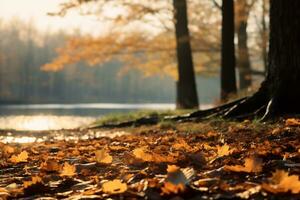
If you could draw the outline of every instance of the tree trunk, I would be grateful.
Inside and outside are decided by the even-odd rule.
[[[262,38],[262,55],[264,70],[265,74],[267,72],[268,58],[267,46],[268,40],[268,29],[266,20],[267,6],[267,0],[262,0],[262,22],[261,20],[262,28],[262,34],[261,32]]]
[[[269,85],[270,94],[272,102],[270,108],[271,111],[276,114],[289,113],[300,113],[300,102],[299,104],[300,96],[300,50],[300,0],[271,0],[270,17],[270,35],[269,58],[269,62],[267,78],[267,82]]]
[[[225,116],[229,117],[233,117],[250,114],[256,117],[258,113],[264,114],[263,118],[272,118],[278,116],[282,116],[286,114],[300,114],[300,86],[300,36],[300,0],[271,0],[270,9],[270,35],[269,44],[268,63],[267,76],[259,91],[245,101],[227,110]]]
[[[237,24],[237,28],[238,50],[237,65],[239,72],[239,88],[242,89],[246,89],[250,87],[252,82],[251,73],[251,69],[249,53],[248,44],[247,45],[248,39],[247,28],[250,9],[250,7],[245,0],[239,0],[236,2],[237,10],[237,19],[236,17]]]
[[[231,94],[235,94],[237,90],[236,85],[235,67],[234,34],[234,5],[233,0],[223,0],[222,7],[222,34],[221,67],[221,98],[224,102],[225,101],[227,100],[229,95]]]
[[[186,0],[173,0],[174,12],[175,26],[177,50],[178,70],[179,78],[178,76],[177,91],[177,108],[189,109],[194,108],[198,108],[199,106],[196,87],[195,75],[192,57],[192,52],[190,42],[190,36],[188,26],[187,8],[187,4]]]

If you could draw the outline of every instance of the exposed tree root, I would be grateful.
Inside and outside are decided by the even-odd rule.
[[[162,121],[174,121],[179,122],[194,121],[198,121],[210,119],[216,117],[227,119],[241,120],[259,118],[263,120],[267,120],[274,117],[274,113],[272,101],[269,96],[268,90],[264,87],[264,83],[261,88],[254,95],[249,97],[245,97],[229,103],[213,108],[205,110],[199,110],[186,115],[172,116],[167,116],[162,118],[158,116],[145,117],[135,120],[117,123],[111,124],[105,124],[100,126],[96,126],[92,128],[118,128],[132,126],[151,125],[156,124]]]

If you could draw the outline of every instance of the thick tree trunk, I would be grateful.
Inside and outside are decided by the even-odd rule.
[[[222,7],[222,34],[221,67],[221,98],[224,102],[225,101],[227,100],[229,95],[234,94],[235,94],[237,90],[236,85],[235,66],[234,35],[234,5],[233,0],[223,0]]]
[[[174,12],[175,25],[176,39],[177,49],[178,71],[179,75],[177,85],[177,108],[191,109],[192,108],[198,108],[199,106],[196,87],[195,75],[190,42],[190,36],[188,26],[187,8],[187,4],[186,0],[173,0]]]
[[[248,37],[247,30],[248,20],[250,9],[250,7],[245,0],[239,0],[236,2],[237,10],[237,19],[236,17],[237,25],[237,30],[238,48],[237,65],[239,72],[239,88],[242,89],[246,89],[250,87],[252,82],[251,72],[251,68],[249,52],[248,46],[247,41],[248,43]]]
[[[300,0],[271,0],[270,17],[270,35],[269,58],[269,64],[268,68],[267,81],[269,85],[270,94],[272,101],[270,108],[271,111],[276,114],[289,113],[300,113],[300,70]]]

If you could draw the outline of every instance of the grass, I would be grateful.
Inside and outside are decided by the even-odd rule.
[[[162,118],[166,116],[179,115],[186,114],[191,112],[194,110],[140,110],[140,111],[125,113],[114,113],[106,115],[95,121],[91,126],[100,126],[106,124],[115,123],[119,123],[134,120],[144,117],[152,117],[156,116],[162,119]]]

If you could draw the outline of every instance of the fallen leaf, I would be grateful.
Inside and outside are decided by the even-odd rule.
[[[230,149],[230,146],[226,144],[225,144],[222,146],[217,145],[217,153],[219,157],[230,155],[233,151],[234,150]]]
[[[184,139],[180,138],[181,139],[178,139],[176,143],[172,145],[172,148],[175,150],[182,150],[191,151],[192,149],[193,148],[189,145],[188,144]]]
[[[141,148],[137,148],[133,150],[133,155],[137,158],[142,160],[148,162],[153,160],[153,158],[152,154],[148,153],[147,151],[147,147],[139,147]]]
[[[282,193],[286,192],[291,191],[291,193],[296,194],[300,193],[300,185],[299,176],[295,175],[293,175],[289,176],[288,172],[286,172],[283,170],[276,170],[272,175],[272,177],[268,180],[271,182],[267,183],[263,183],[262,186],[266,191],[273,193]]]
[[[30,178],[33,180],[29,181],[24,181],[23,184],[24,188],[26,188],[32,185],[39,183],[43,182],[42,181],[41,177],[37,176],[34,176]]]
[[[16,150],[12,147],[8,145],[3,145],[2,150],[5,156],[6,155],[10,155],[14,153],[15,151]]]
[[[41,164],[40,169],[44,171],[51,172],[56,172],[61,170],[61,167],[59,163],[55,160],[48,160],[42,163]]]
[[[4,188],[1,188],[0,186],[0,199],[3,200],[1,199],[6,200],[9,196],[9,191]]]
[[[292,118],[290,118],[286,120],[285,123],[286,126],[300,126],[300,119]]]
[[[185,189],[187,184],[189,183],[191,179],[194,175],[195,171],[191,168],[180,169],[178,166],[174,165],[168,165],[167,172],[167,177],[164,182],[162,188],[161,186],[162,195],[177,194],[181,192],[184,192]]]
[[[240,165],[230,166],[227,165],[223,167],[225,168],[223,169],[236,172],[249,172],[247,173],[253,172],[257,173],[262,171],[262,159],[254,157],[250,157],[245,159],[244,166]]]
[[[76,167],[73,165],[68,164],[70,163],[65,162],[61,173],[60,175],[63,176],[72,176],[76,175]]]
[[[162,195],[179,194],[178,193],[184,192],[185,188],[185,185],[181,183],[177,184],[174,184],[170,182],[164,182],[162,187],[161,190],[162,191],[161,194]]]
[[[102,185],[102,189],[104,193],[113,194],[117,194],[124,193],[127,189],[127,185],[126,183],[122,183],[121,180],[116,179],[116,180],[104,182]]]
[[[101,149],[103,150],[97,150],[95,153],[95,161],[99,163],[105,164],[109,164],[112,163],[113,159],[105,149]]]
[[[21,153],[16,156],[17,155],[13,155],[10,159],[10,161],[14,163],[27,162],[28,157],[28,153],[26,151],[22,151]]]

